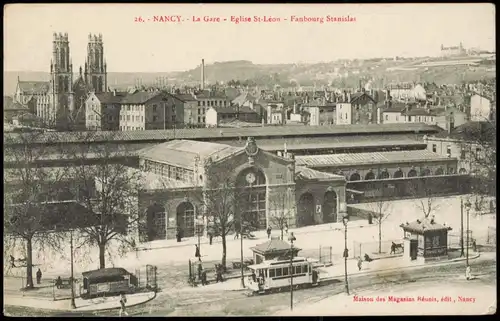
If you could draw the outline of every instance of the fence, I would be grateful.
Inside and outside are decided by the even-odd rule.
[[[350,258],[362,257],[366,254],[370,255],[379,253],[379,241],[371,242],[359,242],[353,241],[352,255],[350,252],[349,255]],[[393,242],[397,244],[401,244],[403,242],[402,239],[397,239],[395,240],[388,240],[380,242],[380,250],[381,254],[389,254],[391,251],[391,246]],[[402,251],[398,248],[397,253],[399,253]]]
[[[135,270],[135,277],[137,280],[137,286],[139,291],[144,290],[151,290],[158,291],[158,283],[157,266],[151,265],[147,265]]]
[[[457,249],[461,248],[462,244],[462,236],[458,233],[449,233],[447,238],[448,240],[448,248],[451,249]],[[471,248],[474,240],[472,231],[468,231],[469,236],[468,240],[469,240],[468,244]],[[464,247],[467,247],[467,235],[465,232],[463,237]]]
[[[299,252],[299,256],[305,257],[313,259],[317,259],[321,264],[327,264],[325,265],[331,264],[333,263],[332,248],[331,246],[320,246],[316,249],[304,249]]]

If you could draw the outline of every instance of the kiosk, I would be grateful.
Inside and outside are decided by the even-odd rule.
[[[426,218],[409,223],[401,224],[400,226],[404,232],[404,257],[410,260],[424,260],[425,262],[435,260],[448,259],[448,243],[447,239],[448,233],[452,228],[435,222],[434,218]]]

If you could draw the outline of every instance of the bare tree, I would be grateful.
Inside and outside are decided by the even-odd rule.
[[[235,224],[238,225],[238,217],[243,216],[242,207],[245,206],[242,197],[238,197],[242,190],[237,188],[234,178],[231,172],[223,171],[216,167],[211,168],[212,159],[205,160],[205,171],[208,179],[202,193],[202,203],[204,208],[204,212],[212,226],[214,232],[222,238],[222,256],[221,265],[226,269],[227,245],[226,238],[229,233],[234,230]],[[244,222],[244,218],[239,225],[241,227]]]
[[[390,202],[382,199],[370,204],[373,215],[372,217],[378,226],[378,254],[382,253],[382,225],[385,220],[391,215],[392,206]]]
[[[290,218],[293,214],[296,209],[296,204],[292,200],[291,191],[287,190],[274,194],[270,202],[270,218],[271,224],[280,230],[281,240],[285,239],[284,238],[284,231],[288,226]]]
[[[418,209],[422,211],[424,218],[427,218],[437,211],[439,209],[439,205],[436,199],[436,191],[439,190],[439,186],[444,186],[438,182],[433,182],[424,178],[417,179],[413,179],[410,183],[410,189],[413,194],[418,198],[415,202]]]
[[[140,224],[137,201],[137,197],[142,185],[141,175],[139,171],[124,164],[123,159],[132,156],[127,150],[120,149],[117,145],[112,145],[116,133],[108,132],[83,132],[75,133],[83,143],[79,144],[67,155],[77,164],[74,168],[75,178],[81,185],[78,192],[78,200],[89,212],[79,226],[79,232],[80,244],[76,247],[81,247],[86,244],[99,247],[99,268],[106,268],[106,254],[113,242],[117,243],[120,255],[125,253],[129,249],[136,247],[136,232]]]
[[[49,150],[32,144],[44,134],[40,132],[28,132],[26,133],[4,135],[5,160],[4,170],[4,249],[14,250],[17,240],[24,240],[26,248],[26,288],[33,288],[33,249],[35,245],[41,250],[50,247],[54,249],[60,248],[60,233],[51,233],[54,227],[63,224],[63,219],[71,215],[60,215],[52,205],[60,200],[60,193],[69,187],[65,185],[67,177],[67,168],[45,168],[37,164],[50,156]]]

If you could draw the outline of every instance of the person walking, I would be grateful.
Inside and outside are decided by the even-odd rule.
[[[267,228],[267,232],[268,238],[269,240],[271,236],[271,232],[272,230],[270,226]]]
[[[197,246],[199,245],[195,245],[195,257],[199,258],[201,261],[201,256],[199,247]]]
[[[41,268],[39,268],[36,273],[36,276],[37,284],[40,284],[41,283],[42,273],[40,269]]]
[[[127,316],[128,316],[128,313],[126,311],[126,305],[127,301],[126,297],[124,293],[121,293],[120,300],[120,304],[121,308],[119,314],[120,318],[123,314]]]
[[[209,241],[209,245],[212,245],[213,239],[213,232],[211,231],[208,232]]]
[[[358,257],[358,261],[357,266],[358,266],[358,270],[361,271],[362,267],[362,262],[363,262],[361,258],[362,257]]]

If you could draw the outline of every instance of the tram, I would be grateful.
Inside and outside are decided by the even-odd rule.
[[[248,288],[255,294],[263,294],[267,293],[278,292],[285,289],[290,288],[291,280],[293,275],[293,285],[294,289],[310,287],[319,285],[319,273],[315,268],[315,264],[318,261],[302,257],[294,257],[292,263],[290,259],[283,259],[267,260],[258,264],[247,266],[252,271],[252,275],[248,277]]]

